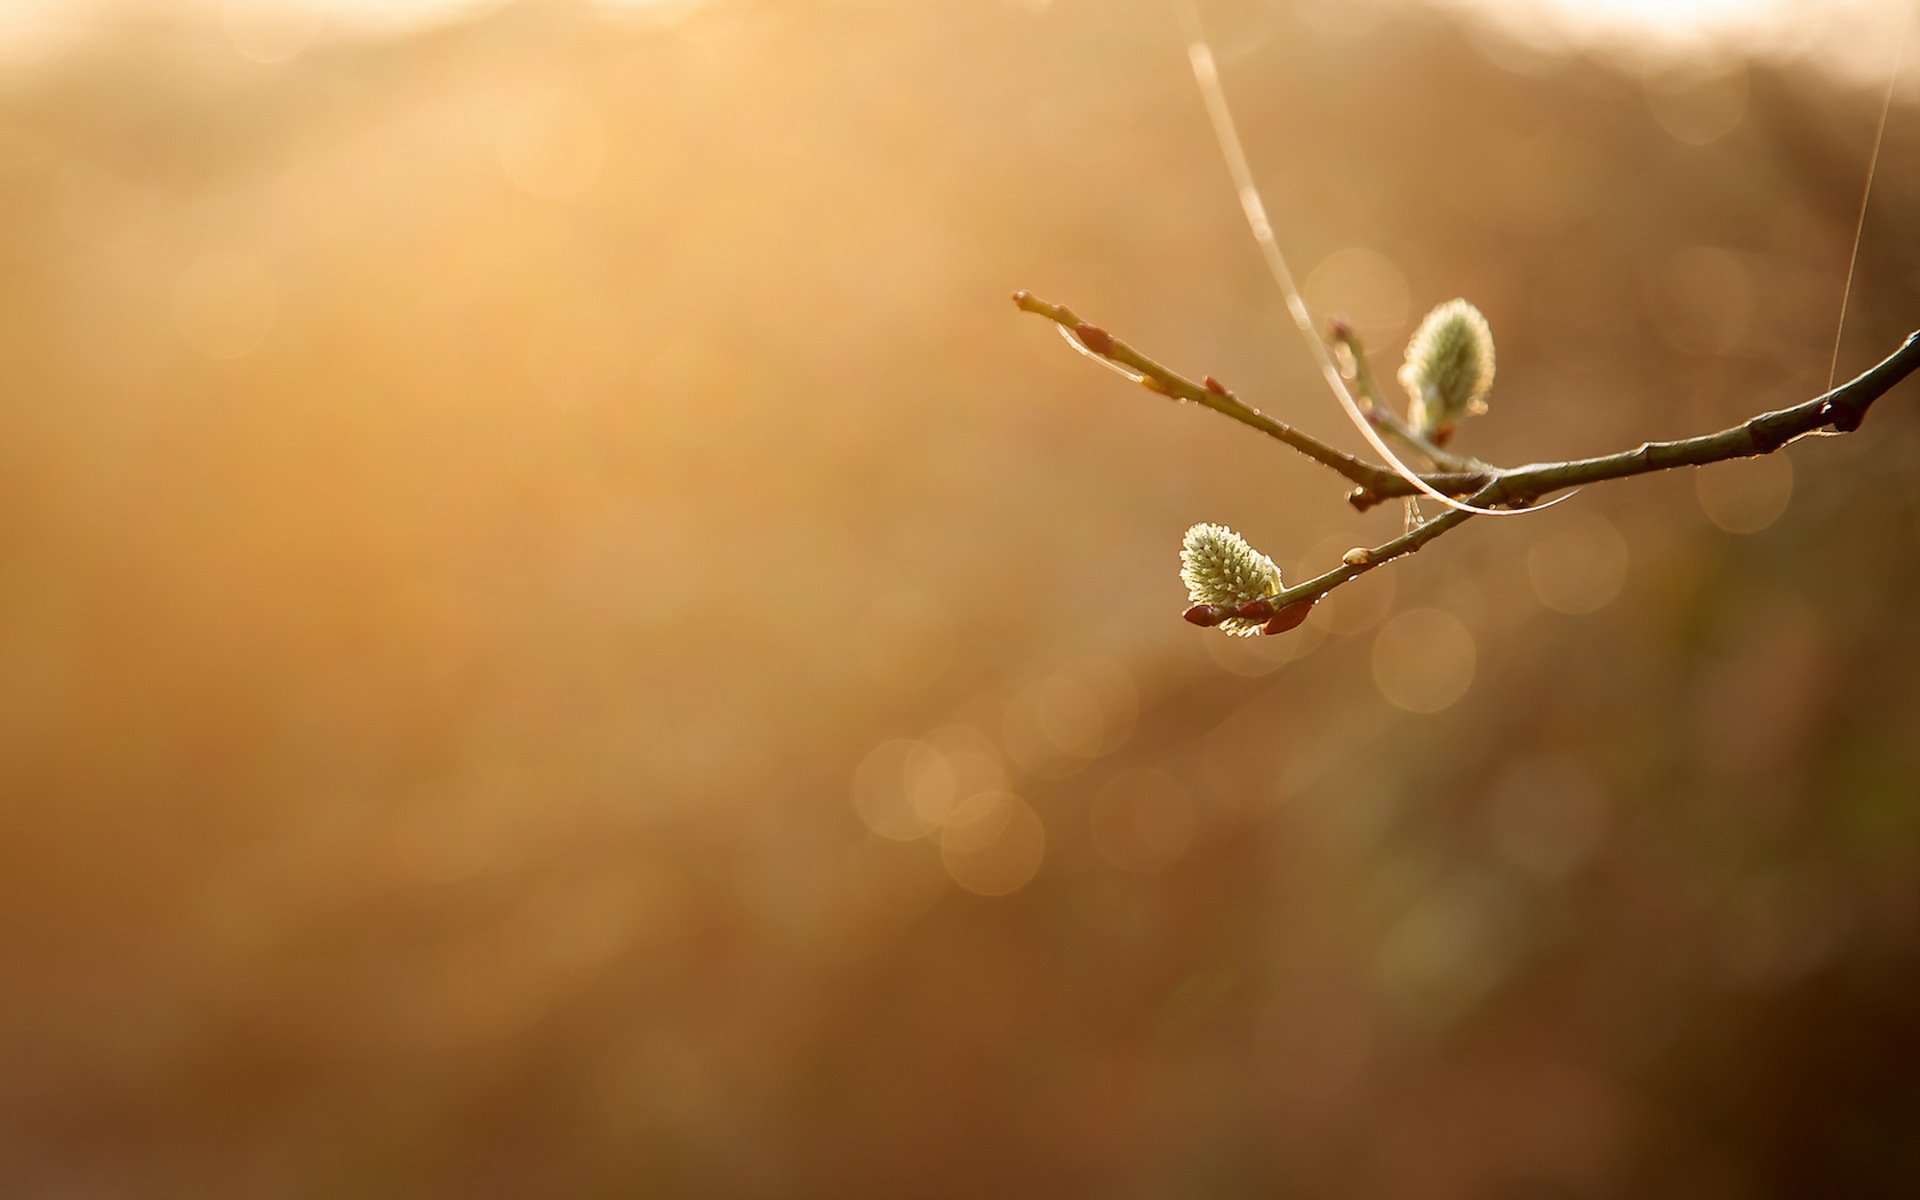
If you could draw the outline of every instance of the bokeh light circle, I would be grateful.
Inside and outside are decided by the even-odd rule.
[[[1715,525],[1728,533],[1741,534],[1757,532],[1773,524],[1789,508],[1794,486],[1794,472],[1789,458],[1782,452],[1755,458],[1737,460],[1699,468],[1695,472],[1696,491],[1702,510]]]
[[[1022,688],[1010,700],[1003,716],[1001,734],[1007,756],[1021,769],[1035,774],[1058,777],[1073,773],[1092,760],[1115,750],[1131,736],[1138,714],[1140,696],[1128,670],[1112,660],[1090,656],[1068,662]]]
[[[987,897],[1007,895],[1019,890],[1035,877],[1045,856],[1045,828],[1034,810],[1018,796],[1008,792],[982,792],[962,800],[948,818],[940,838],[941,861],[955,884],[970,892]]]
[[[953,803],[956,781],[952,765],[938,747],[913,739],[890,739],[873,748],[855,769],[852,797],[856,813],[873,833],[892,840],[909,841],[931,834]]]
[[[1678,141],[1691,145],[1706,145],[1726,135],[1739,125],[1747,110],[1749,87],[1746,69],[1739,62],[1698,58],[1649,72],[1642,83],[1646,101],[1656,123]]]
[[[1574,514],[1549,529],[1530,546],[1527,553],[1528,576],[1537,597],[1549,610],[1575,616],[1596,611],[1613,601],[1626,579],[1629,559],[1628,544],[1610,520],[1600,514]]]
[[[1337,250],[1315,265],[1302,284],[1302,293],[1312,311],[1347,319],[1363,336],[1384,337],[1400,332],[1408,321],[1411,291],[1405,275],[1393,261],[1379,251],[1362,245]]]
[[[1477,657],[1475,639],[1462,623],[1450,613],[1434,608],[1419,608],[1399,613],[1380,630],[1373,643],[1372,666],[1375,682],[1384,697],[1397,706],[1414,713],[1435,713],[1449,708],[1467,693],[1474,677]]]

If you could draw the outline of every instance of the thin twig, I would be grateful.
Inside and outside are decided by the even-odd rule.
[[[1244,403],[1210,376],[1207,383],[1196,383],[1145,355],[1099,327],[1084,322],[1069,309],[1020,290],[1012,298],[1021,310],[1045,317],[1073,335],[1079,345],[1104,360],[1121,365],[1159,394],[1202,405],[1270,436],[1335,471],[1363,489],[1379,489],[1405,483],[1392,472],[1341,451]]]

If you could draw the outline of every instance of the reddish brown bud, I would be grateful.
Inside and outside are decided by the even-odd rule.
[[[1234,610],[1234,616],[1249,620],[1264,620],[1276,614],[1272,601],[1264,598],[1257,598],[1240,603]]]
[[[1183,613],[1183,619],[1195,625],[1210,628],[1218,625],[1227,615],[1224,611],[1213,605],[1203,603],[1194,605]]]
[[[1104,357],[1110,356],[1114,352],[1115,344],[1112,335],[1100,327],[1081,322],[1074,327],[1074,332],[1079,341],[1089,350]]]
[[[1821,410],[1822,418],[1827,419],[1835,432],[1846,433],[1856,431],[1864,421],[1865,411],[1856,409],[1852,406],[1844,406],[1835,401],[1828,401]]]
[[[1284,633],[1295,629],[1307,619],[1318,600],[1300,600],[1289,604],[1279,610],[1262,628],[1261,633],[1267,635]]]
[[[1431,442],[1437,447],[1445,448],[1453,438],[1455,431],[1455,426],[1449,423],[1434,430],[1430,437]]]
[[[1230,394],[1227,388],[1215,377],[1207,375],[1204,380],[1204,386],[1207,391],[1222,396],[1226,396]]]
[[[1351,324],[1344,318],[1336,317],[1329,323],[1329,335],[1334,340],[1343,342],[1348,341],[1353,337],[1353,330]]]

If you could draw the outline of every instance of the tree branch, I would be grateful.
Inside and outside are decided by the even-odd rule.
[[[1612,455],[1560,462],[1530,464],[1498,471],[1493,503],[1523,505],[1564,489],[1596,482],[1773,453],[1798,438],[1826,428],[1848,433],[1858,428],[1873,403],[1920,367],[1920,331],[1914,332],[1887,358],[1852,380],[1823,395],[1786,408],[1757,415],[1740,424],[1718,432],[1677,441],[1651,442]],[[1348,495],[1349,502],[1362,511],[1385,500],[1416,494],[1406,482],[1394,476],[1378,486],[1363,484]],[[1434,486],[1457,496],[1474,490],[1474,476],[1426,476]]]
[[[1356,374],[1376,416],[1438,463],[1450,468],[1471,464],[1472,470],[1449,469],[1419,476],[1423,482],[1451,496],[1466,496],[1477,507],[1525,508],[1552,494],[1586,484],[1773,453],[1799,438],[1827,428],[1842,433],[1857,430],[1874,402],[1920,368],[1920,331],[1910,334],[1892,354],[1856,378],[1820,396],[1786,408],[1762,413],[1720,432],[1676,441],[1654,442],[1602,457],[1500,468],[1441,451],[1410,430],[1375,398],[1358,343],[1347,329],[1336,327],[1334,335],[1354,357]],[[1344,453],[1243,403],[1210,375],[1199,385],[1130,347],[1102,328],[1082,322],[1072,311],[1020,291],[1013,296],[1018,308],[1053,320],[1083,350],[1162,395],[1197,403],[1275,438],[1356,484],[1347,500],[1361,512],[1387,500],[1419,494],[1409,481],[1388,469]],[[1473,516],[1469,511],[1450,510],[1376,547],[1350,550],[1339,567],[1262,600],[1263,613],[1311,603],[1372,569],[1416,551]]]

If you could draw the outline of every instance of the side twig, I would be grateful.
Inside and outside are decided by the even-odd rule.
[[[1292,426],[1268,416],[1247,405],[1210,375],[1202,384],[1194,382],[1134,349],[1102,328],[1085,322],[1069,309],[1021,291],[1012,296],[1020,310],[1045,317],[1069,333],[1085,350],[1124,368],[1150,390],[1175,399],[1199,404],[1277,439],[1307,457],[1330,468],[1362,489],[1385,489],[1401,479],[1393,472],[1345,453]]]
[[[1331,340],[1341,346],[1351,367],[1351,375],[1366,415],[1370,421],[1425,457],[1439,470],[1486,479],[1493,467],[1476,459],[1450,453],[1423,436],[1380,398],[1360,339],[1347,322],[1336,319],[1330,331]],[[1396,483],[1411,489],[1411,485],[1396,475]]]

